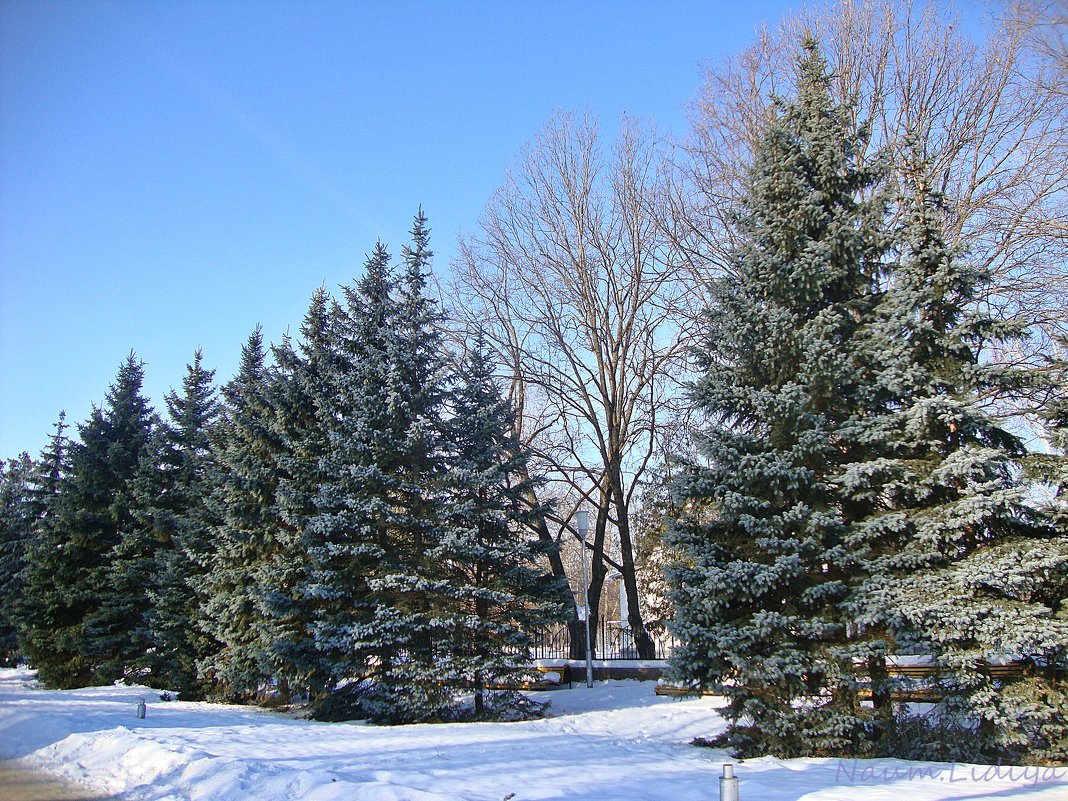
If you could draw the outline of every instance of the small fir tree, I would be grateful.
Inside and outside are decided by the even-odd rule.
[[[678,557],[665,541],[671,520],[677,518],[680,510],[675,507],[671,490],[672,482],[669,465],[662,465],[650,471],[649,479],[641,483],[640,503],[633,525],[635,536],[635,566],[642,591],[642,613],[651,637],[660,637],[666,634],[667,624],[674,616],[674,608],[671,599],[671,586],[667,578],[667,572]]]
[[[523,698],[490,694],[487,687],[516,683],[530,664],[531,632],[567,617],[567,588],[543,570],[546,547],[532,537],[530,524],[542,510],[531,509],[526,501],[532,487],[525,468],[528,457],[515,434],[514,411],[494,381],[494,367],[481,332],[477,333],[463,362],[451,406],[449,470],[449,526],[429,557],[438,566],[439,596],[445,600],[439,616],[447,620],[448,634],[438,642],[442,662],[450,672],[447,680],[456,692],[474,692],[474,713],[477,718],[523,713]]]

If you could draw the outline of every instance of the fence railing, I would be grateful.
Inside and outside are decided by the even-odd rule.
[[[631,629],[617,621],[602,619],[595,624],[591,622],[591,638],[593,642],[592,658],[599,660],[634,660],[640,658],[634,642]],[[534,659],[557,659],[582,658],[585,652],[584,629],[580,628],[581,638],[573,651],[568,624],[556,624],[532,634],[534,642],[530,653]],[[677,644],[677,640],[665,632],[649,632],[654,644],[655,659],[661,660],[669,658],[671,651]]]

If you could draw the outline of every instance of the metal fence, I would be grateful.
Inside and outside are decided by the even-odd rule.
[[[639,658],[630,628],[617,621],[602,619],[591,625],[591,637],[594,641],[592,658],[600,660],[634,660]],[[570,630],[566,624],[558,624],[533,633],[532,659],[568,659],[572,657]],[[655,647],[655,660],[668,659],[678,640],[665,632],[649,632]],[[578,659],[585,656],[585,639],[577,643],[574,653]]]

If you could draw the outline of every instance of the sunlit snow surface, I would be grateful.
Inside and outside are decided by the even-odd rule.
[[[375,727],[358,724],[322,724],[295,720],[252,709],[202,703],[162,702],[155,690],[121,686],[61,692],[34,689],[32,673],[20,670],[0,670],[0,758],[21,757],[31,764],[98,789],[140,801],[500,801],[547,799],[588,799],[592,801],[713,801],[718,798],[718,778],[725,753],[687,745],[696,736],[710,737],[723,729],[718,699],[679,700],[654,696],[652,682],[608,682],[536,694],[552,702],[552,718],[532,722]],[[1002,768],[895,761],[779,760],[767,758],[737,764],[741,801],[939,801],[943,799],[1068,801],[1068,769]],[[149,703],[146,720],[135,717],[139,698]]]

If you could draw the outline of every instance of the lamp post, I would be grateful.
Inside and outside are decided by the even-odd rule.
[[[586,539],[588,532],[588,510],[579,510],[576,514],[576,521],[580,540],[582,545],[581,552],[583,585],[586,656],[586,681],[588,689],[593,687],[593,677],[590,628],[590,616],[586,559]]]

